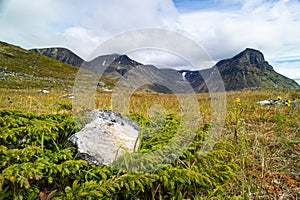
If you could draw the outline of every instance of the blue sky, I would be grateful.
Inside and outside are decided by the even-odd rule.
[[[136,29],[152,27],[173,30],[184,35],[197,43],[204,48],[212,59],[216,61],[233,56],[248,47],[257,49],[263,52],[267,61],[272,64],[275,70],[291,78],[300,78],[300,0],[294,0],[172,0],[91,0],[87,1],[81,0],[66,0],[62,1],[44,0],[32,0],[29,4],[27,0],[0,0],[0,40],[15,44],[25,48],[48,47],[58,46],[67,47],[82,57],[86,59],[97,46],[119,34]],[[184,63],[167,54],[148,52],[143,52],[135,54],[133,58],[143,63],[159,63],[164,66],[168,66],[176,68],[184,67]]]
[[[188,12],[201,10],[206,9],[211,9],[212,7],[216,8],[220,6],[219,5],[216,1],[212,0],[204,0],[200,1],[194,0],[173,0],[174,4],[178,9],[181,12]]]
[[[236,1],[230,1],[210,0],[173,0],[174,4],[177,8],[179,12],[184,13],[195,12],[203,10],[232,10],[241,8],[242,4],[240,2]]]

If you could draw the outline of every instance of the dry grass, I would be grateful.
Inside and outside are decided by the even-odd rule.
[[[226,112],[225,125],[220,130],[221,140],[226,141],[235,146],[235,162],[240,166],[239,181],[230,183],[231,191],[226,192],[247,199],[300,199],[300,180],[299,176],[300,172],[300,126],[299,107],[293,108],[282,106],[261,106],[256,103],[258,100],[269,99],[273,99],[280,95],[284,99],[295,99],[299,104],[300,93],[296,91],[260,90],[255,91],[249,90],[230,92],[226,93]],[[62,97],[72,92],[54,90],[49,94],[38,94],[36,90],[19,90],[1,89],[0,103],[1,109],[32,111],[39,113],[50,113],[73,112],[63,107],[59,109],[61,105],[66,104],[72,105],[72,99]],[[182,110],[178,101],[178,95],[136,92],[130,97],[129,111],[148,116],[154,111],[161,110],[162,112],[180,114]],[[115,110],[113,103],[111,93],[95,92],[92,103],[94,108],[109,109]],[[199,116],[209,121],[211,109],[211,102],[208,94],[196,94],[199,105]],[[241,102],[239,108],[234,101],[235,98],[240,98]]]

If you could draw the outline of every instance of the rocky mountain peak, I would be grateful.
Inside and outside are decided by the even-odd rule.
[[[80,66],[83,62],[84,60],[68,49],[60,47],[56,47],[52,48],[48,48],[32,49],[30,51],[47,56],[48,57],[61,61],[61,62],[75,66]]]
[[[263,53],[262,54],[259,50],[248,48],[245,49],[245,50],[239,53],[235,56],[229,59],[225,59],[218,62],[216,65],[220,71],[225,71],[230,72],[238,70],[242,70],[247,71],[251,70],[268,71],[274,71],[273,67],[266,61],[265,61]]]
[[[239,90],[247,88],[264,88],[287,89],[299,89],[299,85],[294,81],[277,73],[269,63],[265,59],[263,53],[256,49],[246,48],[241,52],[230,58],[219,61],[216,65],[211,68],[195,71],[184,70],[178,71],[170,69],[160,69],[153,66],[144,65],[131,59],[126,55],[114,54],[106,55],[102,55],[88,62],[83,62],[86,69],[102,74],[114,80],[118,81],[122,76],[125,77],[128,71],[132,71],[131,75],[135,76],[141,80],[148,80],[151,82],[159,80],[161,84],[146,85],[143,89],[153,91],[165,93],[170,93],[170,89],[161,87],[165,85],[175,86],[180,89],[175,92],[188,92],[184,86],[189,85],[197,92],[220,91],[225,87],[225,91],[235,90]],[[74,56],[72,55],[70,60],[66,50],[59,48],[39,50],[38,52],[58,60],[63,61],[69,64],[74,62]],[[215,78],[219,74],[221,75],[224,85],[220,85],[219,82],[214,82]],[[137,74],[138,71],[143,71],[141,78],[141,74]],[[215,73],[217,69],[220,73]],[[131,70],[135,68],[137,70]],[[208,84],[210,88],[208,89]]]
[[[142,64],[135,61],[131,59],[126,55],[121,55],[117,57],[113,62],[113,63],[110,64],[113,66],[117,65],[121,65],[125,66],[123,65],[135,66],[142,65]]]
[[[237,61],[240,63],[238,64],[249,65],[257,65],[265,62],[264,55],[259,51],[254,49],[248,48],[246,48],[246,49],[232,58],[232,59]]]

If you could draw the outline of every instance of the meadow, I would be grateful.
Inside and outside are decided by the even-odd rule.
[[[293,108],[285,105],[261,106],[256,101],[267,99],[276,99],[278,95],[285,99],[295,99],[299,103],[300,91],[280,90],[245,90],[225,93],[226,103],[224,124],[219,125],[218,131],[218,138],[212,150],[202,156],[202,150],[205,140],[215,122],[211,119],[212,103],[215,99],[210,99],[210,94],[197,94],[196,98],[199,105],[199,115],[200,119],[194,139],[188,148],[175,161],[156,170],[143,173],[134,170],[128,171],[111,167],[90,165],[85,161],[78,159],[76,151],[66,139],[80,128],[84,122],[77,111],[72,109],[74,99],[65,98],[72,92],[53,88],[49,94],[39,94],[36,89],[18,89],[0,88],[0,199],[155,199],[300,199],[300,125],[299,106]],[[141,133],[149,134],[142,138],[138,152],[145,153],[154,151],[169,143],[179,130],[182,117],[182,111],[175,95],[146,92],[136,92],[131,96],[128,116],[141,125]],[[111,104],[112,97],[111,93],[97,91],[94,97],[94,108],[115,110]],[[153,117],[151,113],[159,110],[163,110],[164,115]],[[140,168],[134,163],[128,163],[135,167]],[[74,123],[79,119],[82,123]],[[86,113],[91,109],[85,108]],[[130,153],[125,156],[131,157]]]

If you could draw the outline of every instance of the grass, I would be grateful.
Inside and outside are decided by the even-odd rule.
[[[299,131],[300,127],[299,108],[292,108],[284,106],[261,106],[256,103],[258,100],[275,98],[280,95],[285,99],[300,98],[300,93],[296,91],[262,90],[244,90],[225,94],[227,99],[225,125],[220,129],[218,142],[211,153],[220,151],[227,152],[223,157],[218,158],[220,167],[224,167],[231,163],[236,166],[232,169],[237,177],[230,176],[227,181],[215,179],[218,183],[214,183],[206,189],[198,188],[199,193],[184,191],[191,188],[182,186],[174,188],[166,183],[165,187],[156,185],[152,182],[149,187],[156,187],[153,197],[158,198],[180,197],[184,198],[191,197],[201,199],[235,198],[240,199],[299,199],[300,183],[299,173],[300,165]],[[166,118],[180,120],[181,109],[176,96],[177,95],[137,92],[131,96],[129,108],[131,117],[144,128],[154,131],[158,131],[161,135],[143,139],[142,147],[145,151],[151,151],[158,148],[167,141],[176,133],[176,126],[170,121],[167,128],[163,118],[163,124],[150,128],[151,122],[158,124],[157,118],[151,118],[156,111],[164,113]],[[57,90],[47,94],[38,94],[36,90],[15,90],[1,88],[0,104],[1,109],[18,110],[27,112],[60,114],[65,113],[74,114],[71,109],[72,100],[64,97],[68,92]],[[172,165],[176,168],[164,169],[175,174],[185,166],[192,170],[187,173],[195,173],[192,163],[194,158],[201,163],[207,159],[212,159],[213,155],[202,159],[195,157],[195,152],[199,152],[202,145],[195,140],[192,144],[191,149]],[[208,128],[207,124],[211,123],[210,118],[211,106],[208,94],[196,94],[199,103],[200,125],[201,131]],[[94,99],[95,107],[103,109],[113,109],[111,93],[96,92]],[[162,177],[166,170],[152,174]],[[238,106],[234,100],[239,97],[241,101]],[[215,168],[215,173],[223,172],[221,168]],[[192,181],[192,176],[186,180],[182,180],[183,183]],[[205,165],[204,169],[211,169],[211,165]],[[169,197],[163,190],[170,191]],[[200,131],[198,138],[205,132]],[[56,193],[60,195],[66,195],[66,193]],[[142,185],[148,185],[141,180]],[[162,190],[157,193],[156,188]],[[127,191],[129,196],[129,197],[133,194]],[[65,186],[72,183],[66,182]],[[149,191],[144,195],[152,193]]]
[[[215,120],[212,106],[223,106],[217,99],[211,98],[209,94],[196,94],[198,121],[191,119],[188,123],[197,125],[197,129],[193,133],[181,129],[184,108],[180,106],[179,98],[187,98],[184,94],[178,95],[143,92],[135,92],[130,97],[122,96],[117,97],[108,92],[103,92],[99,86],[92,94],[88,92],[76,93],[75,99],[68,99],[68,95],[73,93],[73,83],[79,69],[5,43],[0,43],[0,199],[300,199],[300,127],[299,106],[294,108],[283,106],[260,106],[257,101],[267,99],[274,99],[280,96],[284,99],[296,99],[299,105],[300,92],[289,90],[245,90],[225,93],[222,98],[226,97],[223,113],[214,113],[218,117],[224,117],[224,125]],[[124,168],[120,170],[111,167],[88,165],[84,160],[78,160],[76,151],[66,139],[80,128],[75,122],[81,113],[86,113],[95,108],[122,111],[141,126],[142,139],[138,152],[150,155],[141,158],[137,164],[132,158],[140,154],[130,153],[124,155],[125,164],[117,160],[115,164]],[[146,168],[150,164],[159,165],[159,156],[150,153],[170,143],[177,136],[179,131],[185,134],[194,134],[194,140],[181,156],[177,157],[170,163],[155,171],[140,173],[134,170]],[[203,155],[202,148],[214,125],[218,126],[217,140],[212,150]],[[113,88],[115,82],[102,76],[102,80],[108,88]],[[38,94],[39,89],[48,89],[50,94]],[[87,100],[85,104],[74,107],[79,100]],[[121,104],[125,98],[129,99],[128,104]],[[179,139],[184,140],[186,135],[180,135]]]
[[[37,89],[35,90],[42,89],[63,90],[73,86],[74,81],[77,75],[79,68],[75,67],[33,52],[20,48],[20,47],[5,43],[0,41],[0,88],[15,89],[28,89],[26,90]],[[110,88],[114,86],[115,81],[112,80],[106,77],[101,77],[100,81],[105,82],[107,88]],[[92,72],[82,71],[87,75],[96,76]]]
[[[2,42],[0,42],[0,61],[1,59],[0,65],[2,69],[13,72],[16,72],[20,74],[33,75],[36,77],[49,77],[59,79],[70,79],[74,78],[77,72],[78,68],[60,62],[38,54],[25,50],[19,47],[15,46]]]

